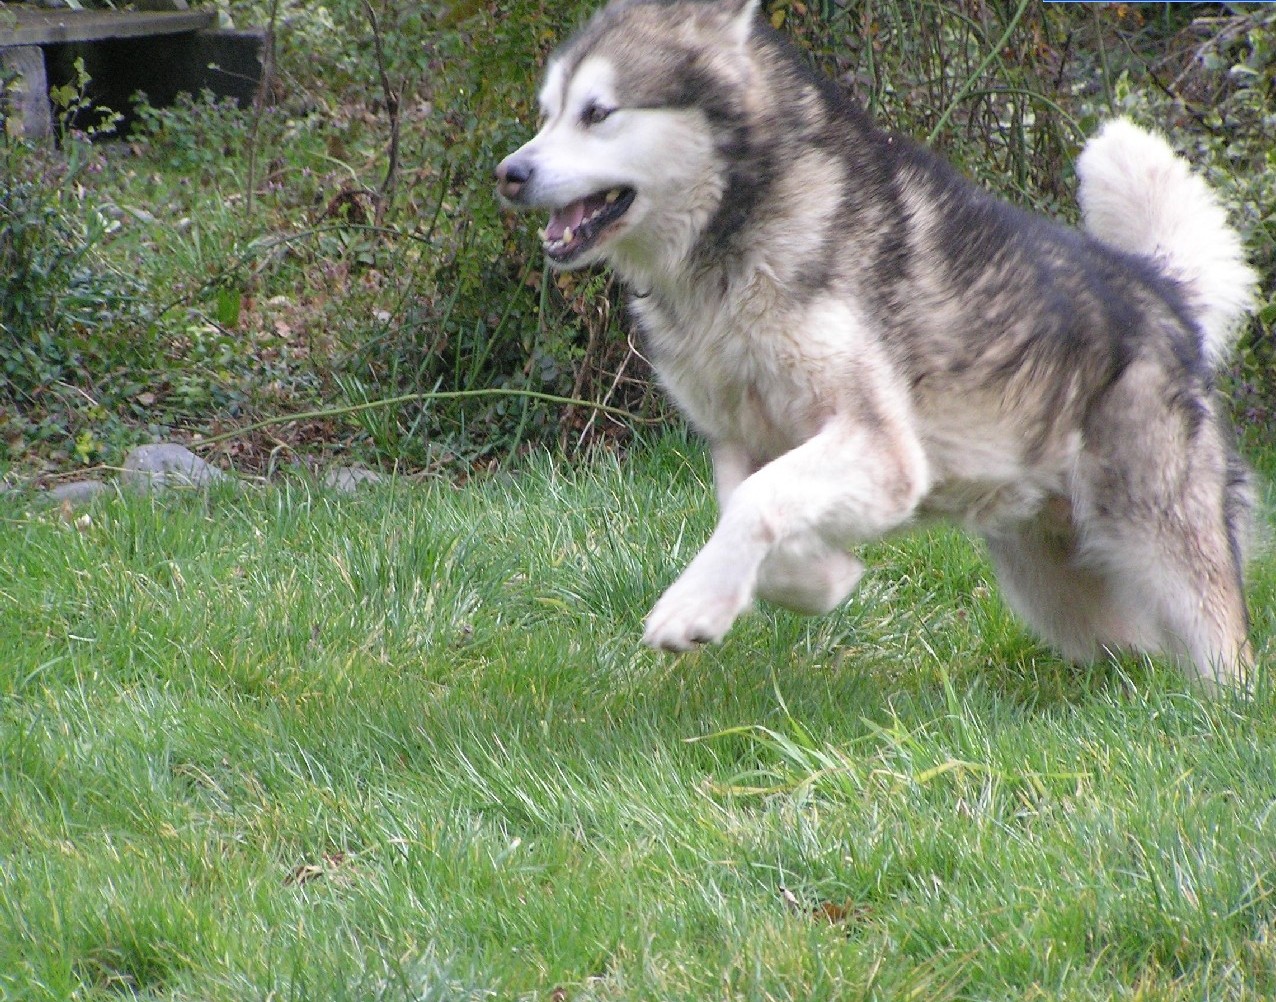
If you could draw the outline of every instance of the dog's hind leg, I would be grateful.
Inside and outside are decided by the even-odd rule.
[[[1210,642],[1190,652],[1194,663],[1204,676],[1244,686],[1252,683],[1248,675],[1254,663],[1252,646],[1249,641],[1250,620],[1244,593],[1245,567],[1254,526],[1255,492],[1249,469],[1231,446],[1230,433],[1219,428],[1217,433],[1223,440],[1220,446],[1226,457],[1221,490],[1211,498],[1211,507],[1217,519],[1208,535],[1215,573],[1205,577],[1202,601],[1194,605],[1200,610],[1209,610],[1205,617],[1209,625],[1205,636]]]
[[[1085,547],[1078,547],[1075,533],[1038,521],[987,537],[987,542],[1006,600],[1028,625],[1067,659],[1086,664],[1108,652],[1125,651],[1171,654],[1206,682],[1237,683],[1250,657],[1247,639],[1247,620],[1236,550],[1222,530],[1205,531],[1206,522],[1161,523],[1153,529],[1135,522],[1105,519],[1097,526],[1088,526]]]
[[[987,535],[986,542],[1006,602],[1032,630],[1068,660],[1087,665],[1108,652],[1155,649],[1160,633],[1146,609],[1131,605],[1125,590],[1111,574],[1084,564],[1076,545],[1076,537],[1067,514],[1060,518],[1058,509],[1054,518],[1044,517]],[[1056,509],[1066,508],[1066,503],[1060,502]]]
[[[1251,657],[1248,641],[1248,617],[1243,594],[1241,572],[1220,521],[1212,524],[1188,518],[1162,523],[1154,537],[1141,531],[1102,543],[1111,569],[1110,578],[1127,596],[1127,606],[1138,610],[1154,624],[1157,636],[1136,645],[1139,649],[1169,653],[1205,682],[1240,684]]]
[[[1239,547],[1229,534],[1225,520],[1216,503],[1202,503],[1199,496],[1189,499],[1182,510],[1160,522],[1154,537],[1143,534],[1122,541],[1119,557],[1126,580],[1141,586],[1148,607],[1155,611],[1161,633],[1159,648],[1175,656],[1206,682],[1244,684],[1244,673],[1251,661]]]
[[[1203,681],[1242,686],[1247,685],[1246,674],[1253,661],[1248,638],[1248,617],[1240,581],[1223,562],[1203,574],[1184,575],[1178,582],[1167,582],[1166,594],[1160,596],[1166,621],[1167,647],[1177,652],[1194,667]]]
[[[1248,641],[1248,617],[1243,591],[1243,554],[1250,503],[1247,477],[1239,460],[1234,460],[1216,428],[1205,423],[1198,436],[1187,443],[1182,454],[1154,471],[1126,468],[1120,492],[1112,490],[1111,465],[1095,479],[1101,481],[1087,505],[1085,544],[1087,562],[1103,568],[1110,585],[1122,596],[1125,607],[1135,609],[1155,627],[1154,643],[1138,643],[1138,648],[1171,654],[1206,682],[1240,684],[1252,657]],[[1177,475],[1165,476],[1167,467]]]
[[[1112,521],[1122,510],[1112,504],[1111,481],[1097,489],[1095,499],[1106,503],[1094,507],[1098,539],[1125,579],[1142,584],[1146,603],[1156,611],[1162,633],[1160,648],[1187,663],[1206,682],[1242,684],[1251,659],[1248,637],[1248,617],[1243,590],[1243,565],[1253,502],[1247,470],[1231,448],[1230,434],[1221,421],[1206,412],[1162,448],[1128,463],[1124,487],[1133,513],[1119,522]],[[1109,474],[1099,473],[1091,479],[1101,484]],[[1177,443],[1178,456],[1170,450]]]

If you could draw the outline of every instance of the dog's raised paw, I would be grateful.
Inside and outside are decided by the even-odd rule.
[[[662,617],[657,621],[653,610],[653,615],[648,619],[643,638],[644,644],[654,649],[677,653],[686,652],[707,644],[720,642],[727,629],[713,629],[709,624],[672,621]]]
[[[690,597],[676,582],[656,604],[646,620],[643,642],[654,649],[676,652],[685,652],[706,644],[715,644],[720,642],[748,602],[731,593]]]

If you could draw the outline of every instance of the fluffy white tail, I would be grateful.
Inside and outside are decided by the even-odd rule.
[[[1165,273],[1183,285],[1187,304],[1204,333],[1203,355],[1215,368],[1226,359],[1235,342],[1242,319],[1252,310],[1257,275],[1246,263],[1240,237],[1228,222],[1226,212],[1204,179],[1191,172],[1188,162],[1176,155],[1164,139],[1123,119],[1114,119],[1088,141],[1075,164],[1080,180],[1079,197],[1086,229],[1099,240],[1116,249],[1154,258]]]

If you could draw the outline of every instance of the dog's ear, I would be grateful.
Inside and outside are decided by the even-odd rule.
[[[726,22],[731,40],[743,47],[753,32],[753,27],[758,18],[758,11],[762,6],[762,0],[717,0],[713,6],[716,10],[717,17],[721,17]]]
[[[720,11],[728,18],[731,29],[732,38],[742,46],[747,43],[758,17],[761,6],[761,0],[719,0],[718,5]]]

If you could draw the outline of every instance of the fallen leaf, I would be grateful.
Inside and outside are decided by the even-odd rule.
[[[803,905],[797,897],[788,888],[781,886],[779,890],[781,898],[791,911],[808,916],[814,920],[826,922],[831,925],[836,925],[865,920],[870,910],[865,906],[849,900],[842,903],[826,900],[809,907]]]
[[[322,877],[331,876],[347,859],[347,854],[343,852],[336,852],[323,855],[319,863],[307,863],[301,864],[294,868],[284,880],[285,885],[301,885]]]

